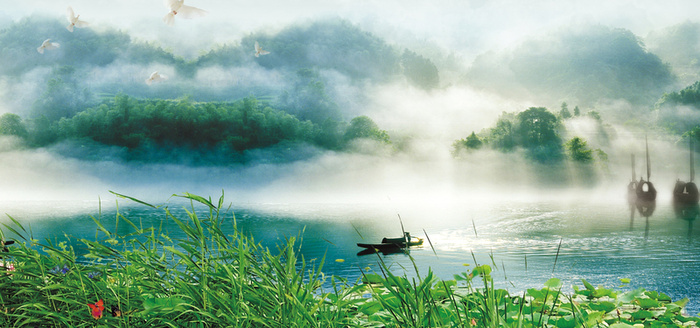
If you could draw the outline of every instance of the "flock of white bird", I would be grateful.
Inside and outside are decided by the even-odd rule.
[[[189,19],[206,16],[209,13],[205,10],[184,4],[184,0],[164,0],[165,5],[169,11],[162,19],[168,26],[174,26],[175,17],[179,17]],[[71,6],[68,6],[66,14],[69,24],[66,28],[68,31],[73,32],[75,27],[82,28],[90,24],[80,19],[80,15],[76,15]],[[60,44],[56,42],[52,42],[51,39],[46,39],[37,50],[41,55],[47,50],[51,50],[59,48]],[[158,71],[154,71],[145,81],[147,85],[167,79],[165,75],[160,74]],[[255,57],[269,54],[269,52],[264,50],[256,40],[255,45]]]

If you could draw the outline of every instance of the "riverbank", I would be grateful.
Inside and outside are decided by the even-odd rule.
[[[542,286],[515,293],[495,287],[490,273],[497,265],[478,264],[450,280],[437,279],[430,271],[422,276],[416,269],[416,276],[395,275],[383,264],[374,270],[358,268],[362,273],[360,281],[351,281],[323,274],[324,260],[308,261],[298,254],[301,240],[290,238],[276,249],[267,249],[237,230],[235,218],[227,215],[222,196],[217,202],[186,193],[180,197],[193,203],[185,216],[174,215],[166,208],[159,209],[183,231],[185,237],[174,239],[158,227],[144,227],[121,214],[116,214],[116,229],[109,231],[98,217],[93,219],[97,232],[95,240],[80,239],[88,250],[88,256],[77,256],[74,248],[64,243],[32,240],[31,230],[15,220],[3,228],[3,235],[10,233],[20,236],[4,255],[6,274],[0,276],[0,324],[7,327],[34,325],[82,327],[95,325],[133,327],[227,326],[246,327],[561,327],[695,326],[700,318],[683,315],[682,309],[687,300],[673,300],[661,292],[633,289],[596,287],[582,280],[572,293],[564,293],[560,279],[550,279]],[[232,233],[223,233],[223,225],[233,225]],[[119,195],[153,208],[151,204]]]

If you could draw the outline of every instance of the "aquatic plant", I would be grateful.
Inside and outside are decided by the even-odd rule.
[[[175,195],[189,201],[183,218],[179,217],[166,207],[160,207],[117,193],[118,197],[161,210],[180,228],[183,237],[173,238],[159,228],[139,226],[131,219],[118,212],[114,220],[92,217],[99,233],[94,240],[80,239],[88,252],[79,256],[67,242],[37,241],[15,217],[2,226],[18,240],[4,255],[5,274],[0,275],[0,327],[37,326],[87,327],[96,325],[124,327],[425,327],[694,327],[700,318],[682,315],[682,309],[688,299],[674,302],[663,293],[642,290],[620,291],[593,286],[583,279],[583,288],[575,286],[572,295],[563,293],[560,279],[549,279],[541,289],[533,288],[515,294],[494,287],[491,266],[482,264],[449,280],[438,279],[431,271],[421,275],[414,262],[415,277],[394,274],[377,254],[380,265],[377,273],[363,268],[361,281],[351,282],[341,277],[327,277],[322,272],[324,261],[306,261],[298,252],[303,230],[298,238],[289,237],[274,250],[265,248],[237,230],[235,216],[224,204],[223,194],[216,203],[211,199],[189,194]],[[107,221],[115,223],[112,231],[105,226]],[[4,231],[0,230],[0,238],[7,241]]]

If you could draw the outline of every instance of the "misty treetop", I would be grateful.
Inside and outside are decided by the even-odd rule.
[[[656,103],[655,108],[658,112],[659,123],[672,132],[676,134],[683,134],[700,127],[700,81],[699,81],[679,91],[664,94],[662,98]]]
[[[601,160],[605,160],[605,153],[599,149],[594,150],[589,148],[587,141],[578,136],[573,136],[569,141],[563,142],[563,137],[569,134],[566,130],[564,120],[577,118],[570,115],[555,115],[546,108],[542,107],[532,107],[518,113],[503,113],[497,121],[494,127],[488,128],[478,135],[474,131],[465,139],[456,140],[453,144],[453,153],[455,157],[469,156],[468,154],[485,146],[503,152],[510,152],[518,148],[525,150],[526,155],[535,162],[547,164],[560,162],[567,158],[575,162],[584,163],[594,162],[594,153]],[[603,124],[598,112],[590,111],[586,117],[590,119],[596,120],[599,129],[604,132]],[[568,107],[563,103],[562,112],[567,113],[563,109]],[[599,133],[603,138],[607,138],[605,133]]]

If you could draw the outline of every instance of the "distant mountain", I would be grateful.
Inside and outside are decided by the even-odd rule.
[[[302,109],[289,106],[307,106],[309,96],[313,104],[325,103],[323,111],[346,111],[346,104],[337,102],[344,90],[362,89],[367,85],[386,83],[397,80],[404,80],[420,88],[431,89],[439,86],[439,71],[430,60],[412,51],[387,44],[384,40],[344,20],[324,20],[292,25],[274,34],[253,33],[232,44],[220,44],[192,59],[177,56],[156,43],[136,40],[125,32],[113,30],[101,31],[85,28],[77,29],[72,33],[67,31],[62,21],[32,15],[0,30],[0,78],[6,76],[16,80],[41,78],[43,86],[24,99],[39,99],[32,105],[35,115],[41,115],[49,107],[61,107],[60,111],[46,115],[55,120],[99,102],[101,97],[122,93],[142,98],[177,98],[187,94],[197,101],[230,101],[250,96],[272,100],[281,99],[280,107],[304,119],[325,119],[314,114],[304,118]],[[168,81],[147,87],[143,81],[155,70],[169,77]],[[60,48],[40,54],[35,50],[46,38],[61,44]],[[269,54],[255,57],[254,42],[259,43]],[[83,99],[77,103],[56,103],[57,99],[77,98]],[[299,103],[298,97],[307,99]]]
[[[675,79],[669,67],[662,62],[656,55],[645,50],[644,46],[637,36],[627,30],[598,26],[588,26],[561,30],[539,39],[531,39],[517,46],[510,51],[483,54],[476,59],[467,74],[467,83],[508,96],[514,94],[554,102],[563,100],[582,105],[592,105],[603,99],[624,99],[635,105],[644,105],[651,106],[663,93],[671,88]]]
[[[683,85],[689,85],[700,79],[700,23],[689,21],[660,30],[651,32],[645,39],[648,49],[659,56],[665,62],[669,63]]]

